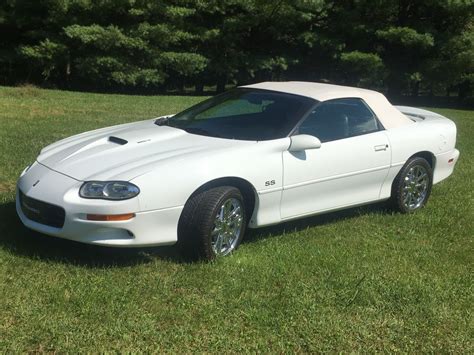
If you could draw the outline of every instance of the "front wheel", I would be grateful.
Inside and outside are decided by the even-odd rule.
[[[202,192],[190,198],[184,208],[178,227],[178,242],[182,251],[185,255],[194,259],[199,258],[209,260],[228,255],[234,251],[239,245],[245,232],[246,226],[246,212],[243,198],[240,192],[237,188],[228,186],[223,186],[210,189]]]
[[[433,174],[431,166],[426,159],[419,157],[415,157],[408,160],[397,176],[393,184],[392,191],[392,203],[395,209],[403,213],[409,213],[414,212],[421,208],[426,204],[431,192],[432,186],[432,178]]]

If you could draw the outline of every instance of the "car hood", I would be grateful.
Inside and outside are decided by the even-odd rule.
[[[239,145],[251,144],[256,142],[240,141],[202,136],[188,133],[183,130],[166,126],[158,126],[154,124],[154,120],[140,122],[110,127],[88,132],[59,141],[43,149],[37,160],[41,164],[60,173],[81,181],[92,180],[130,180],[151,170],[171,159],[184,159],[190,155],[207,157],[215,151],[220,153],[224,149],[229,149]]]

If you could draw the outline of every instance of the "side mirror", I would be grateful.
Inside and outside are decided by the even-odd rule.
[[[318,138],[310,135],[304,134],[299,134],[301,135],[297,135],[290,137],[291,141],[288,151],[292,152],[303,151],[309,149],[316,149],[320,148],[322,143],[321,142]]]

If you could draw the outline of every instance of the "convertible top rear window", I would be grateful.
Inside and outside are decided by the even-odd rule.
[[[185,130],[190,133],[230,139],[247,140],[268,140],[286,137],[300,120],[317,102],[313,99],[301,96],[257,89],[235,89],[207,100],[192,107],[164,121],[158,120],[156,124],[164,124]]]

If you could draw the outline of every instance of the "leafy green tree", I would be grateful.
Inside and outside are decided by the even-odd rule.
[[[340,66],[343,77],[342,81],[347,84],[352,85],[366,87],[382,87],[385,71],[384,63],[378,54],[372,53],[366,53],[358,51],[342,52],[340,59]]]
[[[380,51],[389,70],[389,74],[387,78],[389,93],[392,96],[399,96],[402,92],[410,83],[410,79],[416,78],[416,74],[425,63],[428,51],[434,46],[434,39],[432,35],[428,33],[419,33],[414,29],[407,27],[390,27],[386,29],[376,31],[376,35],[384,45]]]
[[[45,80],[50,79],[52,74],[56,71],[58,65],[63,61],[62,59],[66,52],[66,47],[62,44],[53,42],[47,38],[36,45],[27,45],[19,47],[19,52],[30,62],[37,66]]]
[[[474,2],[470,0],[274,0],[4,0],[0,6],[0,83],[30,82],[63,87],[111,90],[182,90],[191,84],[201,93],[205,85],[215,85],[220,92],[227,86],[266,80],[305,80],[335,82],[387,90],[390,95],[429,93],[435,94],[456,92],[462,98],[473,94],[473,36]]]

